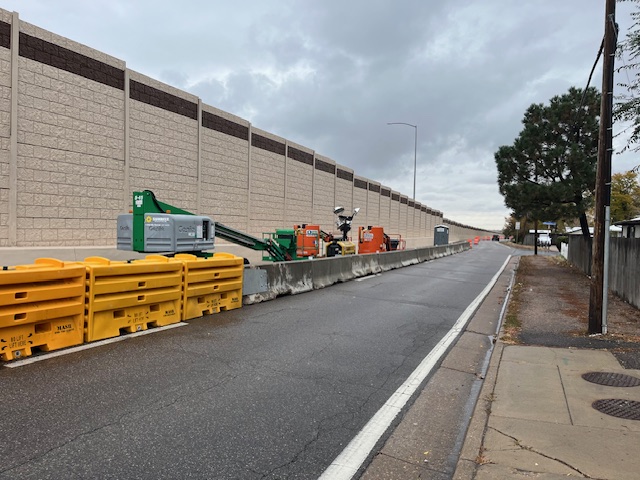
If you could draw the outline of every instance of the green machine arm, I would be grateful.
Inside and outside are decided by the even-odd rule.
[[[134,234],[132,239],[133,251],[144,251],[144,233],[145,215],[156,213],[183,215],[194,215],[193,213],[157,200],[153,192],[148,189],[141,192],[133,192],[133,230]],[[215,236],[222,239],[253,250],[268,252],[272,261],[285,261],[292,260],[292,255],[287,249],[272,238],[260,239],[214,221],[214,232]]]
[[[255,250],[268,252],[273,261],[287,261],[292,260],[291,254],[279,244],[271,238],[267,239],[260,239],[234,229],[217,222],[215,222],[215,236],[227,241]]]

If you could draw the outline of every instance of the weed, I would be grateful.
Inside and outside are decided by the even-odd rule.
[[[525,287],[525,277],[530,273],[529,257],[522,257],[519,262],[514,281],[509,302],[505,316],[503,327],[503,334],[501,338],[502,341],[509,344],[515,344],[519,343],[518,337],[522,326],[522,322],[518,315],[520,308],[520,294]]]

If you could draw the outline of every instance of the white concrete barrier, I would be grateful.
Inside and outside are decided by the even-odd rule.
[[[435,247],[426,247],[402,251],[388,252],[377,254],[353,255],[269,264],[251,267],[267,271],[267,284],[264,292],[253,293],[243,297],[243,304],[251,304],[274,299],[279,296],[300,293],[329,286],[336,283],[345,282],[353,279],[415,264],[469,250],[470,246],[466,241],[458,243]]]

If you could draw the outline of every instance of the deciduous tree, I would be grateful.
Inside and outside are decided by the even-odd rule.
[[[612,223],[630,219],[640,215],[640,185],[638,182],[638,173],[632,170],[622,173],[617,173],[612,175],[611,195],[611,209],[610,211]]]
[[[627,143],[622,151],[629,149],[636,151],[640,150],[640,0],[623,0],[636,3],[636,11],[631,12],[632,24],[625,36],[625,40],[618,43],[618,54],[626,59],[617,70],[618,73],[626,73],[619,78],[628,80],[618,83],[624,90],[616,96],[613,108],[614,121],[628,122],[631,126],[623,131],[627,138]],[[636,172],[640,166],[635,167]],[[623,36],[619,34],[619,39]]]

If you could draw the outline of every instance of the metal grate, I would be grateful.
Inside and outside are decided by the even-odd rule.
[[[602,399],[593,402],[592,407],[601,412],[614,417],[631,420],[640,420],[640,402],[631,400],[617,399]]]
[[[582,378],[592,383],[608,386],[619,387],[631,387],[640,386],[640,379],[629,375],[617,373],[605,372],[590,372],[582,375]]]

